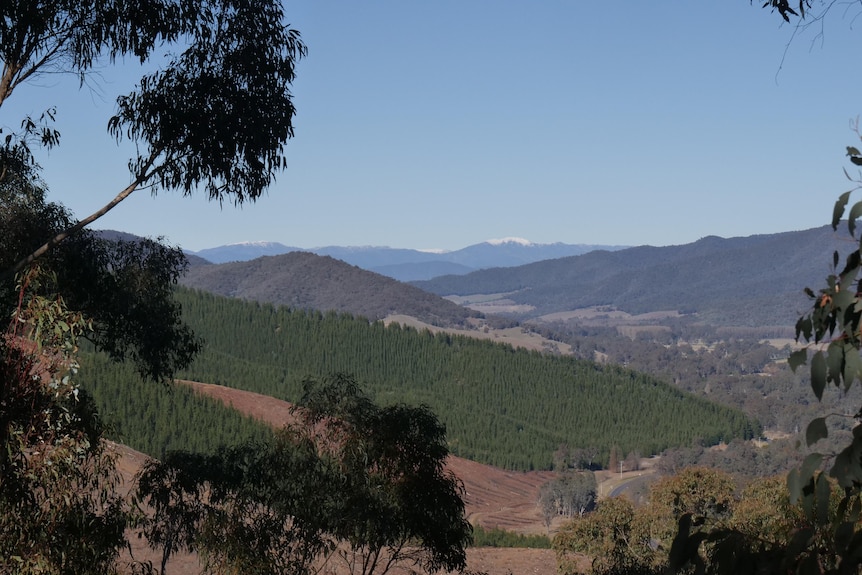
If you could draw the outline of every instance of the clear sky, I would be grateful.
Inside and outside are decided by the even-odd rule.
[[[490,239],[511,236],[542,242],[642,245],[683,244],[711,234],[727,237],[805,229],[829,223],[834,199],[851,186],[842,173],[845,146],[858,142],[848,123],[862,112],[862,77],[855,62],[862,38],[850,15],[837,12],[820,27],[792,36],[795,29],[748,0],[624,0],[620,2],[569,0],[468,0],[404,1],[303,0],[286,3],[287,20],[301,32],[309,49],[292,90],[298,110],[295,138],[285,147],[289,165],[265,197],[240,209],[174,193],[139,191],[94,226],[165,238],[191,251],[239,241],[268,240],[295,246],[355,245],[455,249]],[[0,124],[16,125],[21,112],[57,105],[62,145],[39,158],[54,201],[62,202],[82,218],[108,201],[130,180],[125,166],[130,152],[112,141],[105,129],[117,95],[129,91],[139,73],[134,64],[103,68],[82,91],[74,78],[44,77],[9,100],[0,113]]]

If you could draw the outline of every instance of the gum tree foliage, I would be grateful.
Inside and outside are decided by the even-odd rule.
[[[688,526],[699,530],[701,525],[710,525],[714,533],[726,534],[721,538],[700,541],[686,573],[790,573],[795,569],[782,570],[782,565],[774,564],[775,570],[748,570],[745,563],[749,557],[768,557],[791,533],[802,516],[802,507],[789,502],[783,481],[779,478],[757,479],[739,493],[732,477],[727,473],[703,467],[690,467],[675,475],[664,477],[650,486],[647,505],[636,506],[626,498],[610,498],[599,502],[596,511],[575,519],[561,528],[553,543],[562,574],[584,573],[599,574],[668,573],[668,568],[679,553],[680,538],[676,536],[678,517],[685,517]],[[724,553],[735,559],[721,564],[713,558]],[[580,553],[592,560],[588,569]]]
[[[21,278],[19,303],[12,315],[11,325],[0,336],[0,511],[0,565],[4,572],[73,574],[110,572],[123,541],[126,518],[123,502],[116,490],[118,479],[112,454],[101,440],[101,427],[92,403],[75,383],[77,338],[91,327],[81,313],[69,311],[62,297],[39,296],[38,283],[51,279],[49,274],[35,267]]]
[[[380,407],[363,394],[353,377],[337,374],[321,382],[310,380],[306,382],[299,415],[304,431],[324,428],[315,441],[324,452],[335,459],[343,475],[342,483],[346,498],[341,501],[333,531],[337,539],[345,544],[337,551],[353,573],[367,575],[387,573],[396,566],[408,564],[419,567],[427,572],[463,570],[466,564],[466,548],[472,539],[472,528],[464,516],[463,485],[444,465],[449,454],[445,427],[430,409],[399,404]]]
[[[208,457],[195,454],[174,452],[169,454],[161,461],[153,459],[147,461],[138,473],[136,487],[138,493],[151,510],[139,527],[151,549],[161,551],[159,574],[165,575],[167,563],[172,555],[180,551],[194,551],[196,537],[205,513],[204,497],[208,494],[203,479],[208,475],[203,471],[208,462]]]
[[[115,359],[130,359],[145,378],[164,381],[190,362],[200,344],[183,322],[171,291],[186,263],[180,251],[150,240],[128,243],[102,241],[83,229],[139,188],[192,193],[199,189],[210,199],[240,203],[258,198],[284,164],[283,145],[293,134],[294,111],[288,86],[293,79],[295,61],[306,53],[298,34],[284,24],[281,2],[241,0],[54,0],[8,0],[0,3],[0,242],[0,314],[13,320],[0,343],[0,561],[23,573],[98,573],[110,571],[123,537],[126,513],[115,495],[111,455],[105,451],[97,415],[75,381],[78,337],[86,337]],[[70,73],[89,83],[91,69],[129,57],[145,63],[158,48],[174,46],[177,52],[159,70],[142,78],[132,93],[118,97],[116,114],[106,122],[111,137],[133,141],[138,154],[129,160],[130,182],[101,209],[80,221],[60,205],[48,201],[36,160],[38,149],[59,145],[60,135],[53,125],[55,108],[33,117],[9,118],[3,106],[19,87],[46,74]]]
[[[581,472],[564,472],[559,477],[544,484],[540,488],[538,501],[546,527],[549,528],[554,518],[560,515],[570,518],[576,516],[581,516],[592,509],[596,504],[597,484],[593,471],[583,471]]]
[[[211,199],[239,203],[259,197],[284,165],[283,144],[294,134],[292,120],[295,112],[288,86],[295,77],[294,63],[307,52],[297,32],[286,26],[280,1],[266,0],[147,0],[139,3],[122,0],[59,0],[55,1],[9,0],[0,4],[0,108],[19,86],[46,73],[73,73],[85,81],[94,65],[127,57],[146,63],[157,47],[174,45],[181,50],[159,70],[142,78],[134,91],[117,99],[117,112],[107,123],[112,137],[134,141],[139,154],[129,160],[131,181],[103,208],[60,233],[50,236],[21,256],[12,269],[17,271],[64,239],[106,213],[138,188],[178,190],[187,195],[201,189]],[[20,155],[33,162],[32,145],[57,146],[61,135],[51,126],[56,110],[50,109],[37,119],[23,118],[18,129],[3,125],[4,157]]]
[[[732,570],[741,573],[779,572],[822,573],[856,573],[862,566],[862,471],[862,406],[854,406],[846,412],[830,414],[810,420],[805,432],[805,446],[811,450],[800,467],[791,471],[787,478],[790,504],[799,504],[799,519],[784,539],[766,545],[737,528],[707,523],[697,523],[689,513],[681,517],[670,565],[678,569],[694,566],[713,572]],[[852,195],[862,184],[845,171],[855,187],[838,198],[833,210],[832,227],[836,231],[845,224],[851,240],[849,253],[844,256],[835,250],[831,263],[833,270],[820,290],[804,289],[813,306],[796,324],[796,339],[805,345],[790,355],[789,364],[795,370],[807,365],[813,394],[821,400],[829,387],[835,387],[839,393],[848,391],[857,379],[862,381],[862,240],[857,232],[857,220],[862,214],[862,202],[858,201],[847,210]],[[853,425],[850,441],[836,452],[829,452],[823,440],[828,438],[830,420],[850,420]],[[847,154],[852,164],[862,167],[862,154],[857,147],[847,147]]]
[[[763,4],[763,8],[770,7],[773,11],[777,11],[784,20],[789,22],[791,16],[804,18],[807,10],[811,7],[811,0],[800,0],[792,2],[787,0],[768,0]]]
[[[180,317],[180,307],[172,298],[173,289],[187,263],[181,251],[150,240],[134,242],[103,241],[85,229],[42,257],[39,263],[44,272],[38,291],[43,296],[62,295],[67,307],[86,316],[93,328],[82,334],[114,358],[133,360],[142,376],[158,380],[169,378],[175,369],[187,365],[198,348],[198,342]],[[44,187],[39,180],[34,167],[21,159],[17,165],[7,161],[5,178],[0,179],[0,226],[4,231],[0,240],[0,267],[12,266],[33,244],[74,224],[74,216],[60,205],[46,201]],[[19,292],[14,282],[4,280],[0,285],[0,312],[8,318],[17,305]]]
[[[806,540],[803,527],[808,522],[803,502],[791,503],[782,477],[759,478],[740,489],[729,474],[709,468],[691,467],[673,476],[664,477],[650,487],[647,505],[636,506],[623,497],[602,500],[595,511],[574,520],[561,528],[553,543],[562,574],[584,573],[599,574],[668,573],[680,570],[685,573],[766,574],[806,573],[817,564],[811,560],[834,546],[834,537],[826,530],[819,531],[811,543]],[[833,524],[841,515],[840,494],[833,490],[829,498],[822,501],[823,511]],[[847,571],[826,568],[816,573],[857,573],[856,568],[846,564]],[[678,518],[687,536],[678,535]],[[681,567],[678,560],[685,555],[689,560]],[[592,561],[588,566],[581,553]]]
[[[601,500],[593,512],[578,518],[563,526],[554,538],[553,545],[557,559],[559,572],[566,575],[589,573],[596,575],[637,574],[657,574],[663,572],[663,568],[656,565],[658,553],[649,545],[644,522],[638,514],[632,502],[622,496]],[[591,559],[589,569],[585,570],[582,554]]]
[[[182,452],[146,466],[139,481],[139,496],[153,511],[142,530],[152,548],[163,551],[163,567],[171,553],[181,549],[198,551],[208,568],[220,572],[303,574],[336,556],[345,562],[351,573],[382,575],[396,568],[420,568],[425,572],[463,570],[472,532],[465,518],[461,483],[443,467],[448,453],[443,426],[427,408],[398,405],[380,408],[361,393],[352,378],[338,374],[323,382],[307,382],[302,406],[295,411],[296,420],[269,443],[252,443],[207,458]]]
[[[137,495],[145,505],[141,533],[151,548],[162,552],[160,573],[164,575],[170,556],[179,551],[198,552],[206,572],[218,573],[303,574],[311,572],[332,553],[335,543],[331,525],[339,510],[337,506],[343,487],[333,462],[319,457],[313,442],[286,429],[268,442],[253,442],[221,450],[215,454],[206,456],[187,452],[172,452],[160,461],[151,460],[141,469],[137,484]]]

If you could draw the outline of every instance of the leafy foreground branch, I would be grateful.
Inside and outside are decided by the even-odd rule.
[[[127,517],[124,502],[118,491],[119,480],[113,456],[101,440],[101,429],[91,402],[73,380],[77,367],[75,359],[77,337],[92,327],[81,314],[68,311],[62,297],[50,299],[27,290],[40,281],[40,270],[34,269],[23,278],[18,305],[9,328],[0,338],[0,571],[16,573],[110,573],[122,546]]]
[[[466,547],[472,540],[472,529],[464,517],[463,489],[459,481],[442,467],[448,454],[443,426],[427,408],[401,405],[380,408],[361,393],[352,378],[338,375],[324,382],[307,382],[301,407],[296,410],[297,422],[287,427],[271,442],[249,444],[206,457],[188,453],[173,453],[162,461],[150,461],[139,475],[138,496],[149,512],[142,531],[152,548],[162,550],[162,574],[171,555],[180,550],[199,552],[206,570],[221,573],[312,573],[333,561],[342,561],[353,574],[384,574],[399,565],[431,572],[465,569]]]
[[[752,534],[685,515],[680,518],[679,531],[670,564],[677,569],[693,567],[702,572],[775,573],[779,572],[822,573],[857,573],[862,567],[862,428],[862,405],[848,411],[816,418],[808,424],[805,435],[807,448],[816,449],[819,442],[829,436],[828,419],[855,419],[849,444],[837,453],[813,452],[806,457],[801,467],[790,472],[787,479],[790,503],[799,505],[800,517],[784,538],[765,543]],[[857,379],[862,381],[862,280],[862,238],[857,237],[857,220],[862,214],[862,202],[856,202],[850,209],[846,223],[854,248],[846,257],[841,268],[841,254],[835,250],[832,260],[833,273],[826,278],[826,286],[816,293],[808,287],[804,290],[813,302],[811,310],[798,320],[796,327],[797,340],[806,344],[788,358],[793,370],[809,364],[811,388],[819,401],[830,384],[846,393]],[[852,194],[862,186],[862,181],[847,175],[857,186],[840,196],[833,210],[832,228],[838,230]],[[847,154],[854,165],[862,165],[862,154],[856,147],[847,147]]]
[[[306,385],[306,409],[298,413],[298,424],[276,440],[225,450],[215,457],[178,454],[157,464],[141,480],[141,495],[155,513],[140,526],[151,543],[163,550],[162,573],[175,550],[187,548],[199,550],[210,573],[308,573],[328,557],[351,561],[356,573],[382,573],[395,564],[415,565],[430,570],[463,568],[471,528],[464,519],[460,484],[441,467],[448,453],[443,426],[428,409],[399,406],[379,408],[362,395],[350,378],[336,377],[331,383]],[[114,458],[104,442],[98,414],[76,381],[79,338],[85,337],[115,360],[129,359],[147,379],[166,382],[195,355],[201,343],[181,320],[172,289],[186,262],[179,251],[151,241],[132,243],[105,242],[84,230],[29,266],[15,286],[0,284],[0,309],[12,320],[0,341],[0,571],[21,574],[104,574],[117,572],[119,552],[126,545],[125,530],[141,519],[120,495]],[[9,264],[30,240],[64,228],[72,218],[62,207],[45,201],[43,189],[31,165],[22,162],[0,180],[0,264]],[[146,574],[153,567],[139,564],[126,567]]]
[[[296,62],[307,53],[299,33],[285,25],[282,3],[269,0],[151,0],[145,3],[116,0],[59,0],[51,2],[5,0],[0,6],[0,110],[18,87],[45,74],[64,73],[79,75],[83,84],[93,68],[128,56],[145,64],[163,46],[178,52],[157,71],[142,77],[133,92],[117,97],[117,111],[108,122],[108,132],[114,138],[134,141],[138,153],[128,161],[129,183],[101,209],[51,235],[35,238],[10,266],[0,269],[0,279],[10,277],[95,221],[140,188],[178,190],[187,196],[201,189],[211,200],[242,202],[259,198],[285,164],[284,143],[294,135],[293,122],[295,110],[288,86],[294,81]],[[22,157],[29,163],[35,162],[31,147],[50,148],[60,143],[60,133],[52,126],[56,111],[49,108],[37,121],[25,116],[18,131],[0,124],[5,143],[0,146],[0,180],[8,157]]]

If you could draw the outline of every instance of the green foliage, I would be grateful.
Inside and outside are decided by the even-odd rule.
[[[182,384],[158,385],[142,380],[129,365],[117,364],[103,354],[83,353],[81,357],[81,384],[92,396],[109,437],[153,457],[160,458],[172,451],[186,451],[203,454],[212,454],[224,447],[233,446],[252,441],[261,442],[270,439],[273,431],[266,424],[244,415],[216,399],[204,396]]]
[[[114,465],[114,457],[101,440],[101,429],[91,401],[74,380],[77,370],[75,359],[77,338],[90,327],[82,314],[68,311],[62,298],[48,299],[29,290],[27,286],[38,286],[41,275],[38,270],[31,270],[21,282],[19,303],[10,326],[0,337],[0,565],[21,574],[84,574],[108,572],[117,558],[127,520],[123,501],[117,490],[119,480]]]
[[[331,519],[341,487],[329,461],[319,458],[314,444],[307,440],[296,441],[287,434],[268,444],[248,444],[227,450],[213,457],[206,469],[209,473],[205,478],[211,491],[211,500],[202,522],[196,544],[207,568],[218,572],[264,574],[273,573],[306,573],[312,562],[321,554],[332,550],[332,541],[326,530]]]
[[[201,470],[208,462],[204,456],[174,453],[166,454],[163,461],[151,459],[144,464],[138,474],[136,484],[137,495],[151,509],[150,513],[142,512],[144,518],[140,523],[141,531],[151,549],[162,551],[159,573],[165,575],[166,565],[171,555],[179,551],[194,552],[197,535],[206,510],[203,503],[205,485],[201,479],[207,475]]]
[[[61,297],[66,307],[87,317],[87,328],[80,333],[116,360],[130,359],[142,376],[155,380],[169,380],[177,369],[188,365],[200,344],[180,317],[180,308],[173,296],[173,287],[187,265],[182,251],[151,240],[133,242],[103,241],[84,229],[46,255],[39,261],[42,271],[38,283],[26,286],[30,292],[49,299]],[[35,167],[20,159],[0,166],[0,229],[5,230],[0,242],[0,270],[8,269],[39,242],[73,225],[73,215],[61,206],[47,201]],[[10,318],[19,301],[14,278],[0,274],[0,314]]]
[[[428,572],[462,570],[466,567],[465,548],[472,538],[472,529],[464,516],[463,485],[444,465],[449,452],[446,440],[446,429],[427,406],[413,407],[402,404],[378,407],[359,390],[355,381],[348,376],[336,375],[322,382],[306,380],[301,403],[302,431],[314,433],[323,424],[326,432],[317,441],[323,450],[332,454],[344,473],[340,489],[348,495],[337,511],[335,535],[349,545],[349,551],[338,550],[354,574],[370,575],[387,573],[392,566],[408,561]]]
[[[158,0],[139,5],[120,1],[70,0],[36,4],[23,0],[9,0],[0,7],[0,59],[4,63],[0,86],[0,107],[19,85],[50,71],[78,74],[83,80],[100,58],[132,57],[145,63],[157,47],[167,44],[183,48],[166,66],[140,80],[137,91],[118,99],[118,111],[108,124],[111,135],[136,141],[140,155],[128,162],[133,181],[127,193],[144,184],[191,193],[201,187],[211,199],[241,201],[257,199],[284,164],[281,147],[293,134],[292,119],[295,113],[288,86],[295,79],[295,62],[307,52],[296,31],[285,27],[281,2]],[[31,158],[30,142],[51,147],[59,142],[59,134],[50,127],[54,112],[50,111],[37,122],[26,117],[22,133],[10,133],[5,146],[20,148]]]
[[[199,551],[207,569],[223,572],[303,574],[335,553],[344,560],[352,573],[383,574],[398,566],[417,566],[428,572],[462,570],[466,562],[465,547],[471,540],[471,528],[465,519],[461,483],[442,467],[448,454],[443,426],[428,409],[404,406],[378,407],[360,392],[352,380],[340,376],[323,383],[307,382],[303,408],[297,410],[298,421],[267,442],[245,444],[205,456],[183,452],[170,454],[161,462],[151,462],[142,470],[137,494],[153,510],[142,529],[152,547],[163,549],[163,566],[172,552],[182,549]]]
[[[113,456],[107,451],[96,409],[76,382],[78,337],[85,337],[114,360],[131,360],[141,377],[167,381],[197,353],[199,342],[183,322],[172,290],[186,263],[181,251],[149,240],[130,243],[102,241],[82,229],[141,187],[178,189],[188,194],[201,187],[211,199],[241,201],[257,199],[284,164],[282,146],[293,134],[293,107],[288,86],[294,77],[294,62],[306,53],[297,33],[284,26],[281,3],[243,0],[155,0],[148,2],[61,0],[50,2],[6,0],[0,6],[0,107],[22,85],[46,73],[79,74],[82,86],[93,66],[129,56],[146,63],[154,50],[172,46],[182,50],[165,66],[140,81],[137,92],[118,98],[118,114],[107,123],[113,137],[134,140],[139,155],[129,161],[130,183],[102,209],[79,222],[61,205],[47,202],[34,152],[36,146],[49,148],[59,144],[60,134],[53,126],[56,110],[51,107],[35,119],[25,115],[17,131],[4,124],[0,129],[0,316],[12,320],[0,339],[0,570],[18,573],[62,574],[111,572],[124,540],[127,512],[119,493]],[[173,550],[170,533],[161,539]]]
[[[589,572],[598,575],[650,573],[660,573],[664,570],[658,564],[657,552],[650,546],[645,521],[638,516],[632,503],[624,498],[610,498],[600,502],[595,511],[573,521],[561,529],[554,538],[553,545],[557,558],[560,573],[568,575],[584,572],[582,555],[588,556],[592,560]]]
[[[862,533],[858,529],[862,515],[862,428],[858,424],[862,412],[858,409],[849,442],[837,453],[812,452],[807,455],[799,468],[792,470],[787,477],[790,504],[798,506],[792,529],[780,529],[768,540],[744,528],[710,524],[700,526],[687,514],[681,518],[671,563],[674,568],[693,566],[700,571],[753,573],[787,571],[806,573],[854,573],[862,567]],[[811,387],[814,394],[821,402],[827,388],[833,386],[846,393],[857,379],[862,379],[862,333],[859,328],[862,317],[862,283],[858,278],[862,261],[862,244],[856,236],[856,221],[862,214],[862,202],[856,202],[850,209],[846,225],[854,246],[841,268],[841,254],[835,250],[832,259],[833,273],[826,278],[826,286],[816,293],[810,288],[804,289],[813,306],[796,324],[796,340],[805,342],[805,348],[790,355],[789,362],[793,370],[809,363]],[[834,414],[816,418],[808,424],[805,434],[806,447],[825,447],[822,442],[831,435],[826,418],[841,419],[847,415]],[[832,228],[836,231],[841,224],[853,190],[840,195],[833,210]],[[847,152],[853,165],[861,165],[858,149],[850,147]],[[829,474],[821,471],[832,458]]]
[[[148,4],[131,24],[146,23],[142,33],[154,39],[163,31],[150,29],[161,24],[159,9],[175,10],[169,25],[185,37],[188,46],[164,68],[141,79],[138,91],[118,99],[118,111],[108,124],[110,133],[118,139],[126,138],[136,141],[143,152],[129,162],[129,167],[136,180],[169,189],[178,189],[188,195],[199,189],[218,202],[230,199],[238,203],[259,197],[285,163],[282,150],[284,144],[293,134],[292,119],[295,113],[290,92],[285,88],[295,79],[294,63],[307,52],[297,32],[285,27],[281,2],[240,0],[226,2],[202,0],[192,3],[164,0]],[[130,26],[125,20],[114,20],[115,25]]]
[[[473,529],[473,538],[472,547],[522,548],[551,549],[551,541],[549,537],[540,534],[532,535],[526,535],[509,531],[496,527],[487,530],[480,525],[476,525]]]
[[[416,330],[332,313],[309,312],[239,301],[179,289],[177,294],[186,320],[208,343],[196,362],[180,375],[187,379],[231,386],[294,401],[300,398],[303,379],[336,372],[353,374],[377,401],[428,405],[446,424],[451,452],[457,455],[506,468],[525,469],[551,468],[553,451],[561,444],[596,447],[605,455],[616,442],[626,453],[636,450],[648,456],[672,445],[688,445],[697,439],[708,444],[759,433],[759,428],[737,411],[698,399],[648,376],[616,367],[565,357],[554,357],[489,341]]]
[[[596,503],[597,485],[594,473],[589,470],[577,473],[567,472],[541,486],[539,494],[539,504],[545,524],[549,529],[552,519],[559,515],[570,517],[583,514],[592,510]]]
[[[637,508],[625,498],[604,499],[594,512],[575,519],[560,530],[553,543],[562,574],[661,573],[680,571],[688,573],[743,574],[797,572],[812,556],[812,550],[834,550],[838,544],[836,534],[814,528],[807,520],[803,505],[790,503],[784,481],[778,477],[754,480],[739,493],[729,475],[705,468],[689,468],[676,475],[665,477],[651,487],[647,504]],[[836,523],[842,515],[837,496],[832,496],[823,507],[831,522]]]
[[[763,5],[764,8],[769,7],[774,11],[777,11],[786,22],[790,22],[790,15],[801,18],[805,18],[806,12],[811,6],[811,0],[798,0],[795,11],[789,0],[766,0]]]

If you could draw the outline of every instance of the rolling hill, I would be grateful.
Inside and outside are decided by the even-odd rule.
[[[595,306],[608,306],[634,314],[662,310],[676,310],[686,314],[697,314],[698,319],[714,325],[793,325],[799,314],[810,305],[802,290],[806,286],[818,288],[830,272],[832,252],[847,245],[844,235],[825,226],[802,231],[728,239],[707,237],[691,244],[663,247],[642,246],[615,251],[595,251],[582,255],[538,262],[517,267],[482,270],[461,276],[446,276],[427,281],[410,282],[414,286],[439,295],[502,294],[522,311],[513,315],[520,319],[535,318],[548,314]]]
[[[671,446],[686,446],[696,441],[711,445],[737,437],[748,438],[760,433],[759,425],[739,411],[684,392],[653,377],[618,367],[520,349],[496,342],[427,331],[330,312],[294,310],[181,289],[177,293],[185,320],[204,341],[203,350],[190,367],[177,374],[180,378],[238,388],[293,402],[301,396],[304,382],[338,373],[351,374],[368,395],[382,404],[402,403],[428,405],[446,425],[452,454],[508,469],[549,469],[554,451],[562,444],[595,448],[605,461],[614,445],[626,453],[656,454]],[[186,402],[161,396],[159,387],[141,381],[130,366],[110,364],[103,356],[89,354],[82,359],[81,383],[94,396],[100,411],[124,441],[136,448],[147,444],[150,452],[177,448],[181,433],[193,434],[194,441],[210,441],[216,434],[207,432],[202,412],[187,412],[193,427],[181,425]],[[243,421],[235,421],[236,429],[245,429]]]
[[[446,274],[465,274],[477,269],[514,266],[547,259],[586,253],[596,249],[616,250],[621,247],[563,243],[539,244],[516,238],[508,238],[501,240],[491,240],[452,251],[433,251],[371,246],[330,246],[308,249],[292,247],[275,242],[246,242],[199,250],[196,255],[214,263],[226,263],[236,261],[246,261],[263,256],[274,256],[296,251],[309,252],[334,258],[376,273],[402,281],[423,280]]]
[[[289,306],[296,309],[309,309],[345,312],[375,320],[396,314],[408,315],[437,326],[465,326],[469,321],[483,318],[482,314],[472,311],[425,291],[329,257],[306,252],[292,252],[282,255],[259,258],[249,261],[191,267],[180,283],[186,286],[225,296]]]

